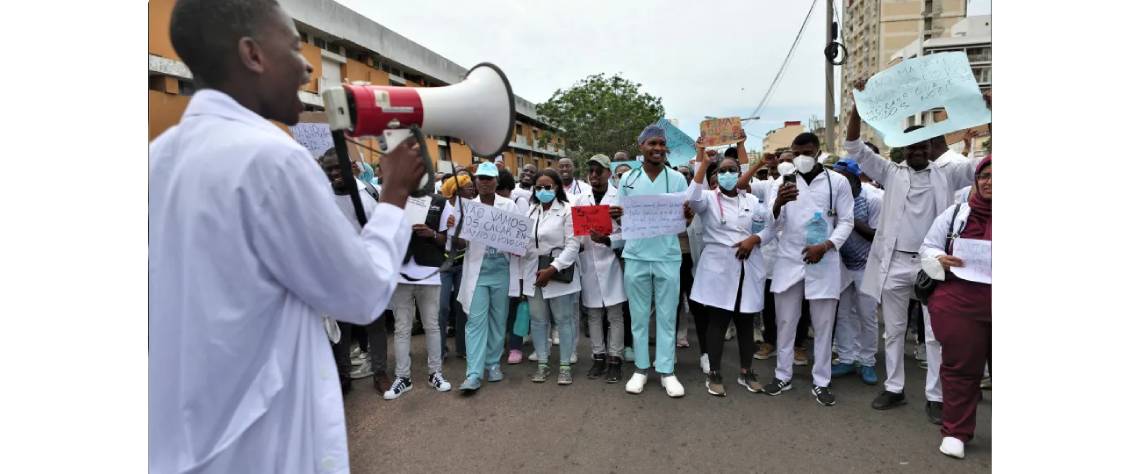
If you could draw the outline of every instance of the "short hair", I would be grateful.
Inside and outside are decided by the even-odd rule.
[[[876,154],[880,154],[880,149],[875,145],[869,141],[865,141],[864,144],[869,148]]]
[[[795,137],[792,143],[793,146],[798,146],[811,145],[820,146],[820,142],[818,137],[813,133],[809,132],[805,132],[800,134]]]
[[[497,191],[505,189],[509,189],[513,190],[515,186],[515,181],[513,175],[509,171],[505,170],[500,170],[497,182],[496,192]]]
[[[177,0],[171,14],[169,34],[175,52],[191,71],[196,82],[201,85],[215,85],[226,80],[230,62],[235,60],[237,44],[240,38],[255,36],[278,4],[276,0]]]
[[[730,147],[724,151],[724,156],[727,158],[731,158],[736,159],[738,156],[738,152],[736,147],[734,146],[735,147]]]

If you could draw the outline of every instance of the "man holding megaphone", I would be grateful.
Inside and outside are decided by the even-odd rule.
[[[411,232],[401,209],[425,172],[418,145],[410,140],[391,146],[382,162],[383,186],[371,219],[359,233],[341,216],[328,181],[308,151],[269,121],[297,124],[302,107],[297,88],[308,82],[312,69],[301,54],[301,39],[290,16],[272,0],[179,0],[174,7],[169,28],[173,47],[192,72],[198,87],[180,122],[149,145],[149,471],[154,472],[348,472],[347,442],[340,386],[320,314],[327,313],[352,324],[367,324],[382,313],[394,291]]]

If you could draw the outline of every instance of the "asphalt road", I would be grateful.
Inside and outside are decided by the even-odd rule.
[[[580,336],[573,385],[558,386],[553,375],[544,385],[529,382],[535,363],[504,365],[505,381],[487,384],[472,397],[460,397],[457,388],[463,379],[465,361],[452,356],[444,363],[444,375],[456,387],[449,393],[436,392],[426,384],[426,358],[422,335],[413,337],[412,369],[414,389],[395,401],[385,401],[371,388],[371,378],[358,380],[345,400],[351,469],[356,473],[447,471],[476,472],[776,472],[983,472],[991,469],[991,391],[986,391],[977,416],[978,427],[975,439],[967,445],[965,460],[955,460],[939,453],[940,429],[925,418],[923,387],[925,373],[911,356],[913,345],[908,344],[906,406],[886,411],[875,411],[869,406],[882,387],[864,385],[855,374],[835,379],[831,385],[838,402],[829,408],[818,405],[810,393],[810,366],[795,367],[792,390],[776,397],[748,392],[734,382],[739,367],[735,340],[726,343],[723,368],[728,396],[722,399],[706,394],[698,363],[695,329],[688,329],[692,348],[678,350],[677,373],[687,392],[682,399],[669,399],[654,374],[641,396],[624,393],[624,383],[610,384],[585,378],[590,362],[588,340]],[[762,383],[772,380],[775,358],[752,363]],[[632,373],[632,363],[623,367],[624,380]],[[884,378],[881,353],[878,359],[880,379]],[[389,376],[395,365],[394,357],[390,356]]]

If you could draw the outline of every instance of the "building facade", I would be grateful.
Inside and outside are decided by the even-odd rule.
[[[843,40],[848,52],[848,59],[842,68],[840,120],[835,132],[843,136],[848,114],[852,105],[851,91],[856,80],[869,77],[886,68],[897,52],[914,42],[951,36],[951,27],[966,17],[967,0],[847,0],[844,5]],[[884,144],[871,127],[863,127],[863,139],[871,141],[882,148]]]
[[[332,0],[278,0],[284,10],[292,15],[304,42],[302,53],[314,69],[312,80],[298,92],[306,111],[323,111],[319,91],[346,81],[365,81],[373,84],[415,87],[433,87],[450,85],[462,81],[467,69]],[[148,73],[149,115],[148,138],[152,139],[179,121],[194,90],[190,71],[178,58],[169,40],[169,22],[175,0],[151,0],[148,4]],[[503,155],[508,169],[517,174],[524,164],[534,164],[540,168],[554,167],[559,158],[565,156],[563,141],[555,129],[538,117],[534,103],[515,96],[516,119],[514,135]],[[469,166],[479,161],[464,142],[454,137],[430,137],[428,151],[434,162],[449,161],[458,166]],[[374,165],[380,162],[377,139],[362,140],[364,159]]]
[[[776,153],[777,150],[790,147],[795,137],[807,130],[800,121],[786,121],[782,127],[769,131],[764,138],[763,153]]]

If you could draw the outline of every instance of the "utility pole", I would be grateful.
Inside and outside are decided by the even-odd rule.
[[[826,145],[827,151],[834,152],[836,148],[834,143],[835,131],[834,94],[834,67],[831,63],[831,60],[825,56],[825,86],[826,92],[825,101]],[[834,0],[826,0],[825,31],[826,38],[825,45],[830,44],[834,39],[833,34]]]

